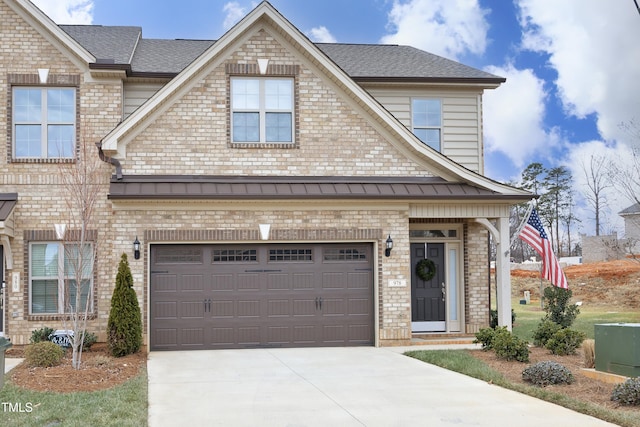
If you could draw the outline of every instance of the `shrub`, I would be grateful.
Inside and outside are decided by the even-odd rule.
[[[534,345],[540,347],[544,347],[549,339],[557,332],[562,328],[560,325],[548,319],[542,319],[533,334]]]
[[[24,352],[25,360],[28,366],[37,367],[51,367],[60,364],[65,352],[60,346],[48,341],[42,341],[37,343],[31,344],[26,347]]]
[[[93,333],[86,331],[85,332],[83,342],[83,348],[88,349],[94,344],[97,342],[97,336]]]
[[[552,336],[546,343],[545,348],[549,349],[554,354],[564,356],[562,355],[576,354],[576,349],[581,345],[585,338],[585,333],[566,328],[565,329],[561,329]]]
[[[34,330],[31,335],[30,342],[32,343],[36,343],[46,341],[50,341],[50,336],[55,330],[46,326],[39,329]]]
[[[516,360],[522,362],[529,362],[529,353],[528,342],[520,339],[507,330],[506,327],[499,327],[495,329],[495,334],[491,342],[492,349],[494,350],[498,358],[506,360]]]
[[[637,406],[640,405],[640,376],[635,378],[631,378],[627,380],[623,383],[617,384],[612,391],[611,400],[620,404],[625,405],[633,405]]]
[[[532,382],[535,385],[543,387],[548,385],[557,384],[573,384],[574,378],[570,370],[557,362],[549,361],[543,361],[530,366],[523,370],[522,376],[524,381]]]
[[[569,304],[569,301],[572,295],[572,290],[560,288],[554,286],[550,286],[544,289],[544,294],[546,318],[566,328],[570,327],[579,313],[579,308],[574,304]]]
[[[491,344],[496,332],[494,328],[484,328],[475,334],[476,339],[472,343],[482,343],[482,349],[486,351],[492,348]]]
[[[585,368],[595,368],[595,341],[592,339],[583,340],[582,347],[584,358]]]
[[[133,288],[133,280],[127,259],[127,255],[123,252],[120,262],[116,279],[116,283],[111,302],[111,306],[107,328],[108,333],[107,338],[110,351],[113,356],[120,357],[137,352],[140,348],[142,343],[142,329],[141,314],[136,294]]]
[[[490,310],[490,327],[495,329],[498,325],[498,311],[496,310]],[[514,310],[512,308],[511,312],[512,324],[514,324],[516,319],[516,314]]]

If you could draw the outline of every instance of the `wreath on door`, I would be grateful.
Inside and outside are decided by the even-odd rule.
[[[416,273],[419,278],[424,281],[429,281],[435,276],[436,270],[436,265],[432,260],[428,259],[422,259],[417,263],[416,268]]]

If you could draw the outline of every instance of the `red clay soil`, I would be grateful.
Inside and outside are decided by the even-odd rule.
[[[640,260],[619,260],[615,261],[592,263],[568,266],[564,269],[572,294],[572,301],[598,306],[605,306],[617,309],[633,310],[640,308]],[[540,271],[512,270],[511,275],[513,296],[522,298],[524,290],[530,291],[532,298],[539,300],[540,288]],[[544,281],[543,287],[549,286],[549,282]]]

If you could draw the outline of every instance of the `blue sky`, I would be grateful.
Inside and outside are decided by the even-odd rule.
[[[640,144],[620,127],[620,123],[640,122],[640,17],[632,0],[327,0],[319,1],[271,0],[271,4],[312,40],[351,43],[393,43],[410,45],[507,78],[507,82],[496,90],[488,91],[484,95],[485,173],[496,180],[516,182],[525,166],[536,160],[548,167],[564,165],[573,171],[579,216],[583,221],[581,232],[592,235],[591,214],[579,196],[585,190],[582,164],[593,154],[610,158],[612,162],[622,162],[631,157],[631,148]],[[141,26],[145,38],[216,39],[258,3],[251,0],[183,0],[176,2],[144,0],[32,0],[58,24],[73,23]],[[608,195],[604,232],[624,230],[617,212],[631,204],[623,195],[612,192]]]

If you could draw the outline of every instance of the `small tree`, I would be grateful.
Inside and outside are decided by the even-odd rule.
[[[108,343],[111,354],[116,357],[120,357],[137,352],[140,348],[142,343],[142,328],[140,308],[138,304],[137,296],[133,287],[133,279],[128,262],[127,255],[123,253],[120,261],[117,275],[115,288],[111,300],[111,307],[108,322]]]
[[[578,306],[574,304],[569,304],[572,294],[572,290],[551,286],[544,289],[544,299],[546,302],[544,309],[547,313],[544,319],[548,319],[564,328],[570,327],[580,312]]]

